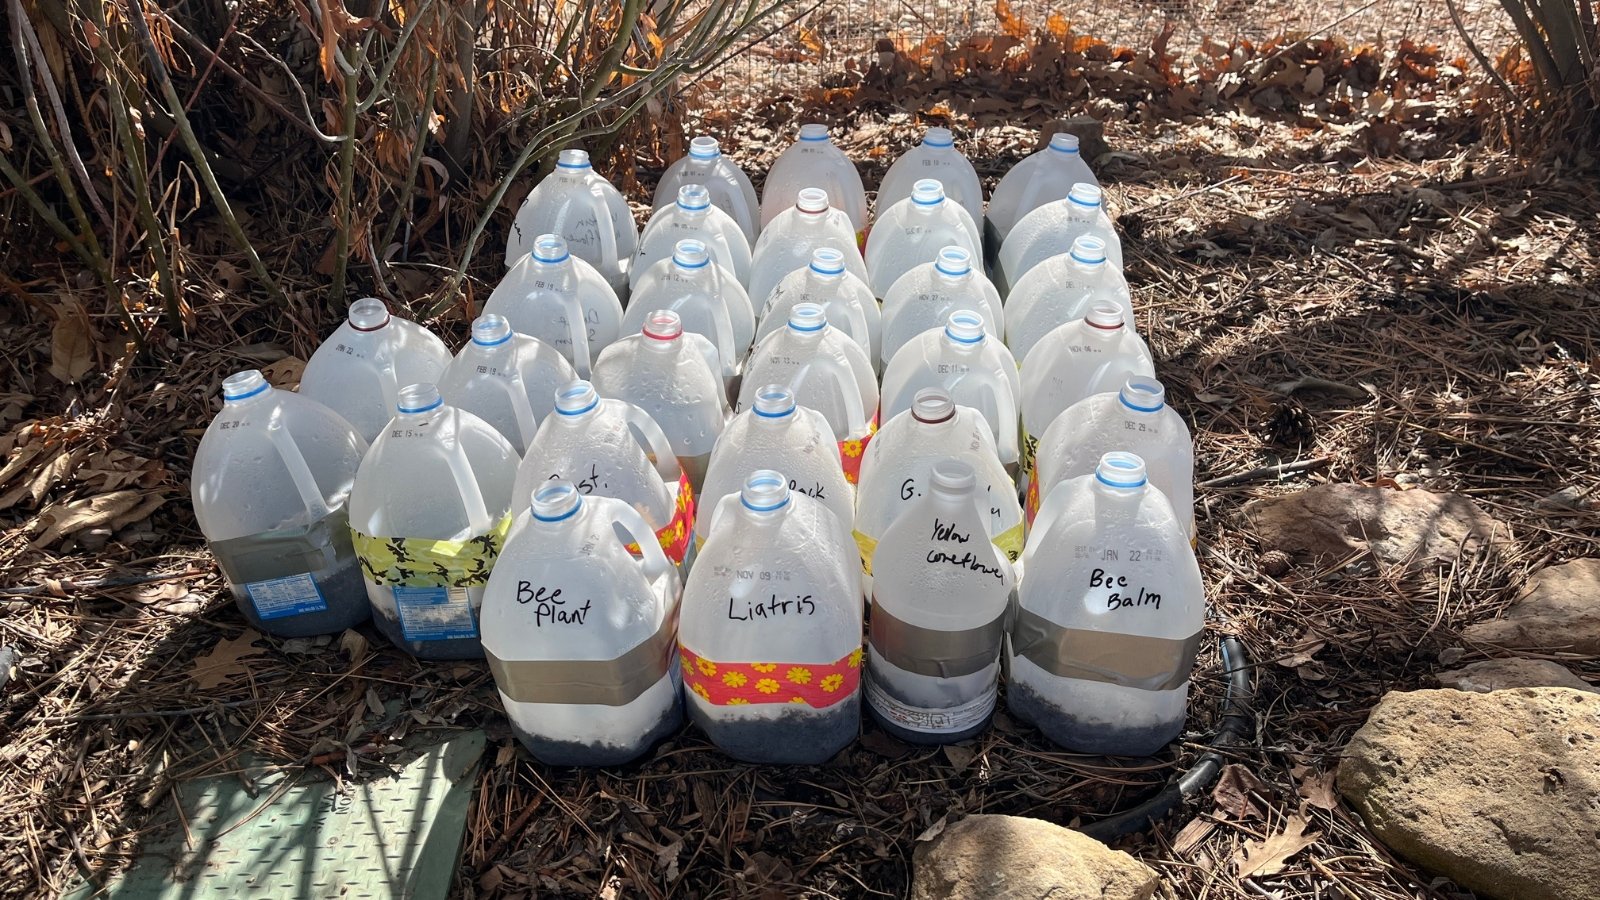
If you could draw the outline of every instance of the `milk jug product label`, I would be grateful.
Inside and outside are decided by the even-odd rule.
[[[478,637],[478,628],[466,587],[417,587],[396,585],[392,589],[395,598],[404,635],[408,641],[432,641],[458,639],[470,639]]]
[[[991,689],[979,697],[960,706],[936,709],[926,709],[910,706],[894,698],[869,676],[864,683],[864,692],[873,709],[893,724],[906,730],[932,734],[962,732],[979,726],[985,722],[995,707],[999,692]]]
[[[261,619],[269,620],[308,613],[323,612],[328,608],[322,593],[310,573],[248,583],[244,587]]]

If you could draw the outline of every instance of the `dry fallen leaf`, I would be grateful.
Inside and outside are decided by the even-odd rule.
[[[1335,786],[1337,769],[1314,771],[1308,766],[1296,766],[1291,769],[1291,775],[1297,783],[1297,792],[1310,806],[1327,811],[1335,809],[1339,802]]]
[[[253,629],[246,628],[239,637],[229,640],[221,640],[208,653],[196,658],[189,676],[201,690],[213,689],[234,677],[245,673],[248,669],[247,658],[264,653],[266,649],[253,646],[254,642],[260,639],[261,635]]]
[[[1271,790],[1259,777],[1240,764],[1229,764],[1224,769],[1212,793],[1212,799],[1221,813],[1236,820],[1265,819],[1265,812],[1258,797],[1263,798],[1271,794]]]
[[[114,523],[139,506],[144,496],[140,491],[121,491],[73,502],[52,504],[40,514],[38,527],[43,527],[43,533],[31,543],[31,548],[38,549],[51,545],[56,541],[79,531]]]
[[[52,332],[50,373],[62,382],[75,383],[87,373],[93,365],[94,342],[89,318],[81,303],[73,299],[64,299],[56,308],[57,320]]]
[[[1271,835],[1262,841],[1247,841],[1240,849],[1233,860],[1238,864],[1240,878],[1274,875],[1282,871],[1291,857],[1320,839],[1321,832],[1306,833],[1309,824],[1301,814],[1290,814],[1283,831]]]

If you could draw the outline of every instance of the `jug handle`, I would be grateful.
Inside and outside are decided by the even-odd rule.
[[[858,339],[859,343],[863,344],[870,358],[871,354],[870,344],[871,336],[864,312],[859,303],[851,303],[844,301],[847,307],[846,318],[850,325],[852,337]]]
[[[1002,390],[991,382],[985,385],[984,390],[989,394],[989,402],[996,408],[996,420],[1001,426],[997,435],[997,448],[1002,461],[1014,459],[1018,456],[1018,416],[1015,400],[1009,390]]]
[[[670,486],[675,487],[681,478],[681,467],[670,442],[661,428],[644,410],[626,401],[608,400],[620,404],[632,432],[643,450],[655,457],[655,467],[661,476]]]
[[[377,341],[371,358],[361,358],[361,365],[372,373],[377,380],[383,395],[388,415],[392,417],[397,404],[399,384],[388,342]]]
[[[461,423],[459,415],[452,407],[450,411],[452,427],[441,431],[441,436],[447,444],[441,448],[445,453],[446,461],[462,501],[462,505],[472,533],[479,535],[488,533],[493,527],[483,496],[464,449],[459,439]]]
[[[595,182],[591,182],[590,194],[600,210],[604,213],[604,227],[598,227],[601,224],[597,215],[597,231],[600,239],[602,257],[615,265],[623,262],[618,255],[616,232],[617,223],[609,201],[600,182],[598,174]]]
[[[821,364],[824,370],[833,376],[833,380],[841,394],[846,408],[847,424],[846,435],[835,435],[840,441],[865,434],[867,424],[863,405],[854,374],[848,365],[836,356],[819,353],[797,370],[789,385],[790,392],[798,397],[801,384],[814,365]]]
[[[521,374],[520,357],[522,350],[518,345],[517,336],[513,336],[512,373],[510,378],[500,382],[509,395],[524,447],[531,445],[538,426],[527,395],[526,386]]]
[[[631,505],[621,501],[615,501],[607,504],[613,525],[619,527],[629,535],[641,551],[643,572],[648,580],[653,582],[674,570],[674,566],[665,554],[654,531]]]
[[[1028,556],[1028,551],[1034,542],[1031,539],[1034,534],[1048,534],[1065,512],[1067,492],[1059,489],[1068,482],[1058,482],[1048,490],[1032,525],[1028,527],[1028,534],[1030,539],[1024,549],[1024,557]]]
[[[282,410],[276,410],[267,425],[267,435],[286,467],[308,513],[314,522],[329,516],[331,511],[326,500],[297,444],[282,423]]]
[[[578,377],[586,380],[590,378],[592,359],[588,342],[587,325],[584,309],[577,296],[576,282],[572,294],[561,296],[560,302],[566,317],[568,334],[573,346],[573,364]],[[529,298],[534,295],[530,291]]]
[[[715,337],[714,347],[715,357],[708,357],[707,361],[712,364],[713,371],[725,379],[733,376],[737,362],[734,354],[731,318],[724,303],[712,305]],[[685,296],[679,298],[666,308],[683,315],[683,308],[689,298]]]

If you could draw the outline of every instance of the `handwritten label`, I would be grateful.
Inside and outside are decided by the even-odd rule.
[[[586,599],[581,606],[569,606],[561,588],[552,589],[546,586],[534,587],[529,581],[518,581],[516,600],[519,604],[534,604],[534,627],[542,627],[546,624],[562,624],[583,625],[592,607],[592,599]]]
[[[736,621],[750,621],[758,619],[773,619],[788,616],[810,616],[815,614],[817,606],[811,595],[796,595],[791,599],[780,599],[778,594],[770,594],[767,599],[754,601],[746,599],[742,600],[730,596],[727,618]]]
[[[1089,589],[1107,588],[1111,590],[1106,599],[1106,610],[1115,610],[1151,606],[1159,610],[1162,597],[1159,593],[1148,591],[1143,587],[1130,584],[1128,577],[1111,574],[1103,569],[1097,568],[1092,571],[1089,581]]]

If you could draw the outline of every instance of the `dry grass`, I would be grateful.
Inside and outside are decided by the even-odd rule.
[[[1449,120],[1395,138],[1375,157],[1370,128],[1257,118],[1237,111],[1221,117],[1112,124],[1106,181],[1123,221],[1129,280],[1172,401],[1194,428],[1202,481],[1303,458],[1327,460],[1307,476],[1200,491],[1202,559],[1218,632],[1240,635],[1256,664],[1258,742],[1234,751],[1259,812],[1199,803],[1123,846],[1162,871],[1172,897],[1467,897],[1390,857],[1326,791],[1338,750],[1384,691],[1422,686],[1460,652],[1459,629],[1498,613],[1533,568],[1594,552],[1600,513],[1540,504],[1562,489],[1600,490],[1600,393],[1593,376],[1600,201],[1587,175],[1529,165],[1473,146],[1477,120]],[[187,677],[196,656],[243,627],[207,558],[186,503],[188,465],[224,373],[287,356],[305,359],[333,323],[316,303],[269,311],[232,298],[218,257],[195,252],[185,265],[210,302],[195,305],[192,339],[165,338],[109,379],[66,388],[50,376],[50,294],[88,295],[71,273],[43,266],[5,288],[32,301],[0,308],[7,374],[0,398],[0,431],[36,419],[52,441],[29,470],[82,450],[76,468],[44,486],[45,502],[104,490],[83,468],[97,454],[124,451],[141,461],[142,489],[171,499],[150,517],[108,535],[31,548],[37,510],[27,498],[0,513],[0,642],[21,654],[0,706],[7,741],[0,751],[0,896],[53,896],[82,872],[111,872],[138,851],[142,823],[172,802],[174,781],[235,770],[246,751],[335,778],[365,777],[406,736],[482,725],[492,737],[456,888],[460,896],[903,896],[916,837],[945,817],[1005,811],[1072,824],[1132,805],[1199,752],[1190,742],[1144,764],[1063,755],[1005,717],[970,746],[916,751],[872,731],[826,767],[781,769],[733,765],[687,731],[638,766],[600,772],[553,770],[530,762],[507,733],[486,670],[475,664],[421,666],[383,645],[266,641],[247,678],[201,693]],[[1506,526],[1498,552],[1433,576],[1358,560],[1267,577],[1236,514],[1243,502],[1325,479],[1466,492]],[[916,135],[907,116],[869,105],[836,115],[871,184]],[[1244,842],[1279,830],[1300,814],[1323,836],[1276,876],[1240,880],[1234,860]],[[726,124],[751,169],[768,162],[800,111],[784,102]],[[1258,429],[1294,381],[1316,428],[1311,444],[1293,449],[1265,445]],[[1032,147],[1031,131],[967,120],[987,175]],[[1201,741],[1221,694],[1214,653],[1203,657],[1190,739]],[[94,321],[103,361],[119,358],[110,319]],[[465,310],[453,309],[434,324],[459,344]],[[405,707],[393,720],[372,714],[368,694]],[[304,271],[286,275],[296,297],[316,284]],[[1596,660],[1566,660],[1593,679]]]

